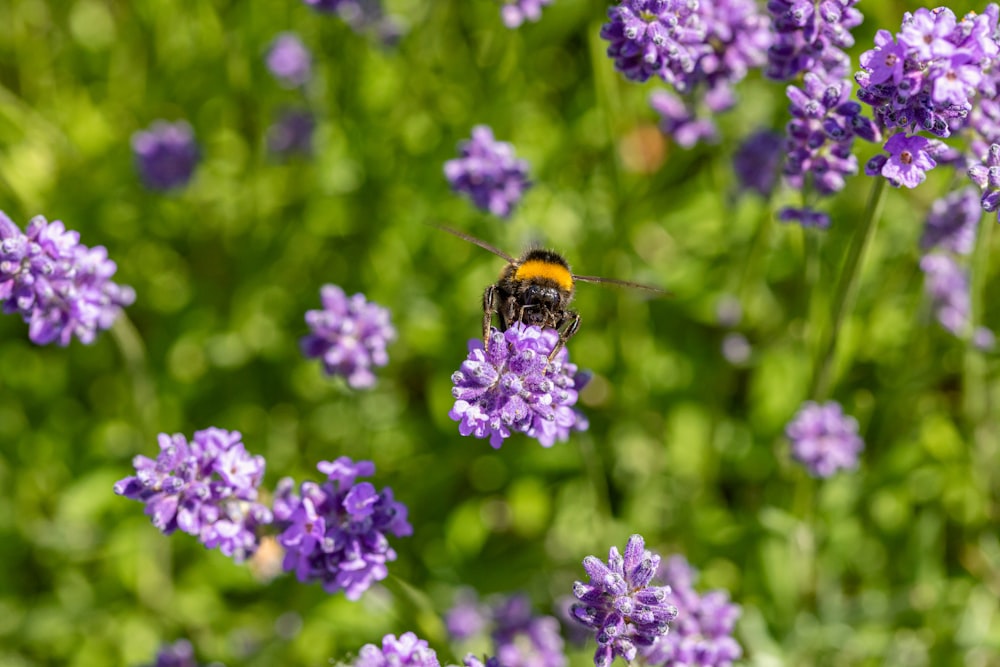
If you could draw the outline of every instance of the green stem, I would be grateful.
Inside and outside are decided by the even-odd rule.
[[[963,367],[963,409],[972,431],[976,430],[989,415],[989,407],[992,403],[989,398],[989,384],[987,380],[986,363],[982,353],[975,345],[973,340],[966,346]],[[982,320],[984,290],[987,276],[990,246],[993,224],[991,220],[981,220],[978,229],[976,243],[972,260],[970,282],[970,336],[974,336],[976,328]]]
[[[145,346],[136,328],[127,315],[122,312],[109,330],[118,347],[132,382],[135,409],[145,435],[149,437],[155,436],[156,430],[158,406],[154,386],[147,368]]]
[[[404,604],[407,618],[403,619],[408,627],[411,621],[417,626],[419,636],[433,644],[442,645],[446,644],[446,634],[444,625],[431,600],[426,594],[394,574],[391,574],[381,582],[393,595],[398,604]]]
[[[824,338],[818,349],[813,367],[814,373],[809,393],[810,397],[818,401],[824,400],[828,395],[840,332],[848,315],[853,309],[860,282],[861,267],[866,253],[873,240],[877,222],[883,206],[886,178],[875,178],[871,190],[864,215],[850,245],[839,276],[839,280],[833,300],[832,317],[829,334]]]
[[[763,206],[751,244],[751,248],[747,256],[737,292],[739,299],[745,310],[750,310],[750,300],[753,293],[751,285],[756,286],[761,258],[765,255],[765,250],[768,246],[771,230],[773,226],[774,216],[768,203]]]

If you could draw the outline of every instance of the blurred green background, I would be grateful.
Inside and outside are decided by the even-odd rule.
[[[737,632],[749,665],[1000,665],[997,360],[948,335],[936,323],[922,291],[918,241],[929,204],[957,182],[941,168],[915,191],[890,191],[853,314],[844,331],[832,395],[859,420],[866,444],[859,471],[817,483],[790,461],[781,431],[806,397],[816,336],[828,319],[831,288],[871,183],[859,175],[832,204],[833,230],[812,234],[771,221],[776,203],[737,194],[729,160],[740,140],[759,126],[782,128],[787,116],[784,88],[753,75],[740,86],[737,110],[720,118],[724,141],[687,152],[659,138],[646,99],[656,84],[632,85],[615,72],[598,35],[607,1],[556,0],[539,23],[508,31],[494,2],[389,0],[386,7],[410,29],[392,48],[298,1],[6,0],[0,4],[0,208],[22,226],[36,213],[62,220],[89,245],[105,245],[138,296],[119,335],[103,334],[93,346],[35,347],[17,316],[0,317],[0,665],[143,665],[163,642],[189,637],[201,660],[237,665],[325,665],[390,632],[417,631],[452,664],[466,649],[443,644],[440,619],[461,584],[488,593],[525,590],[544,614],[584,576],[580,561],[640,532],[660,554],[682,553],[702,571],[701,586],[727,588],[744,610]],[[268,488],[283,476],[318,479],[315,463],[344,455],[376,462],[376,480],[409,506],[414,536],[397,540],[393,580],[353,603],[282,575],[269,584],[187,535],[161,536],[136,504],[111,493],[136,454],[155,455],[157,432],[191,432],[213,425],[242,432],[248,450],[266,456]],[[535,240],[563,252],[577,271],[663,285],[675,296],[656,300],[587,284],[576,295],[583,326],[570,345],[572,360],[596,375],[581,401],[592,428],[548,450],[518,435],[494,452],[485,441],[461,438],[449,417],[451,378],[479,330],[481,293],[503,265],[498,259],[427,224],[446,222],[515,253]],[[374,391],[353,393],[299,355],[297,342],[326,282],[389,307],[399,334]],[[529,161],[535,185],[509,223],[497,222],[450,192],[441,167],[477,123],[485,123]],[[135,175],[128,138],[157,118],[189,120],[205,156],[189,188],[177,194],[148,193]],[[279,162],[267,155],[264,134],[279,108],[312,108],[319,120],[313,157]],[[314,79],[302,93],[282,89],[265,69],[264,55],[275,34],[295,30],[314,54]],[[974,286],[981,321],[997,330],[1000,320],[990,216],[980,238]],[[735,296],[743,303],[739,330],[753,346],[749,362],[733,366],[721,354],[720,300]],[[902,12],[918,3],[867,0],[853,58],[870,45],[876,28],[898,30]],[[573,665],[591,665],[592,643],[570,653]],[[857,144],[862,164],[877,147]],[[981,6],[953,1],[957,13]]]

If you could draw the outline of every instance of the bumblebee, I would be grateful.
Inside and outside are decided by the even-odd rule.
[[[515,258],[482,240],[447,226],[437,225],[440,229],[478,246],[504,259],[508,263],[501,271],[498,281],[485,289],[483,296],[483,333],[484,347],[488,350],[491,328],[494,314],[499,316],[500,331],[504,331],[515,322],[553,329],[559,333],[559,339],[549,356],[550,361],[579,329],[581,317],[576,311],[568,310],[574,295],[576,282],[599,283],[639,289],[665,295],[665,290],[633,282],[608,278],[573,274],[567,261],[556,251],[538,248],[527,249],[519,258]]]

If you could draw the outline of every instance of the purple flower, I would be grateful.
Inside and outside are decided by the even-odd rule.
[[[976,232],[981,215],[980,198],[974,187],[969,186],[934,201],[927,219],[921,241],[921,247],[925,250],[939,248],[963,255],[971,254],[975,242]]]
[[[198,667],[194,655],[193,647],[189,641],[182,639],[170,644],[161,647],[156,656],[156,661],[148,667]]]
[[[970,304],[969,281],[967,273],[952,257],[941,253],[931,253],[921,258],[920,267],[925,275],[925,288],[931,299],[936,316],[941,325],[956,336],[965,336],[970,324]]]
[[[698,58],[711,49],[706,43],[707,29],[698,10],[698,4],[676,0],[621,0],[619,6],[608,8],[610,22],[603,25],[600,37],[609,41],[608,54],[615,62],[615,67],[630,80],[642,82],[655,75],[684,91],[687,87],[689,74],[694,71]]]
[[[420,639],[412,632],[406,632],[397,639],[396,635],[388,634],[383,637],[381,649],[373,644],[366,644],[360,650],[357,658],[353,664],[354,667],[439,667],[440,664],[434,650],[429,648],[427,641]]]
[[[296,34],[286,32],[278,35],[272,42],[266,57],[267,67],[281,84],[289,88],[293,88],[301,86],[308,82],[311,76],[311,56],[308,50]]]
[[[828,79],[842,79],[848,75],[850,61],[844,50],[854,45],[854,39],[850,31],[862,23],[863,15],[854,7],[858,0],[824,0],[818,4],[812,0],[768,0],[767,7],[773,20],[775,41],[768,51],[768,63],[764,74],[773,80],[788,81],[803,72],[815,72]]]
[[[61,221],[48,222],[43,216],[37,216],[30,221],[24,234],[4,213],[0,211],[0,298],[4,313],[18,313],[29,326],[29,338],[36,344],[43,345],[54,342],[61,346],[67,346],[75,335],[85,345],[94,342],[98,331],[109,328],[124,308],[134,302],[135,294],[131,287],[120,285],[111,280],[118,267],[109,259],[103,245],[91,248],[79,243],[79,233],[66,229]]]
[[[733,156],[733,167],[736,174],[740,190],[745,191],[751,190],[757,192],[765,198],[770,196],[775,186],[784,152],[786,141],[782,136],[770,130],[758,130],[746,138]]]
[[[552,4],[553,0],[507,0],[503,5],[501,9],[501,15],[503,22],[507,27],[512,29],[520,26],[526,21],[530,21],[534,22],[539,20],[541,16],[542,7]]]
[[[935,167],[937,163],[932,156],[936,148],[929,139],[919,135],[907,136],[897,132],[889,138],[884,147],[890,153],[878,172],[887,179],[890,185],[897,187],[901,185],[910,188],[914,188],[926,178],[926,172]],[[871,171],[876,167],[871,163]]]
[[[574,619],[595,631],[598,646],[594,658],[595,667],[608,667],[617,655],[630,662],[636,657],[638,649],[652,646],[657,639],[667,634],[669,624],[677,615],[678,609],[669,603],[670,587],[650,585],[660,563],[660,556],[644,548],[644,540],[639,534],[629,537],[623,557],[615,546],[611,547],[607,565],[594,555],[586,557],[582,563],[589,577],[589,583],[575,582],[574,595],[579,601],[572,609]]]
[[[552,446],[556,440],[565,441],[572,430],[587,430],[587,420],[572,407],[577,401],[578,391],[586,380],[575,364],[569,363],[567,349],[563,346],[551,361],[547,358],[558,343],[559,334],[554,330],[516,323],[504,332],[491,329],[489,351],[484,350],[482,341],[474,339],[469,342],[469,356],[452,378],[455,404],[448,416],[459,423],[459,432],[464,436],[473,435],[478,438],[490,438],[491,447],[499,448],[511,432],[522,432],[546,447]]]
[[[185,120],[172,123],[160,120],[153,123],[148,129],[134,133],[131,141],[137,167],[141,177],[147,187],[153,190],[164,191],[184,186],[189,182],[200,155],[191,126]]]
[[[533,614],[528,596],[521,594],[516,594],[503,599],[493,607],[494,630],[492,634],[497,662],[504,667],[562,667],[567,663],[564,651],[564,643],[560,633],[559,621],[551,616],[537,616]]]
[[[857,466],[859,453],[865,444],[858,434],[858,424],[854,418],[844,414],[840,405],[833,400],[820,405],[812,401],[806,401],[786,428],[785,433],[791,443],[792,456],[806,467],[812,476],[824,478],[831,476],[840,469],[852,469]]]
[[[661,117],[660,127],[663,133],[673,138],[676,143],[682,147],[690,148],[702,142],[713,143],[718,140],[718,130],[713,120],[708,117],[700,117],[690,103],[671,93],[661,90],[656,90],[650,96],[649,101],[651,106]]]
[[[388,362],[386,347],[397,335],[390,322],[390,312],[386,309],[369,301],[360,293],[348,298],[340,287],[333,285],[326,285],[321,288],[322,310],[311,310],[306,313],[305,320],[312,332],[301,339],[300,346],[304,357],[321,359],[327,374],[343,376],[350,387],[356,389],[372,387],[375,383],[375,377],[371,370],[372,366],[385,366]]]
[[[467,639],[474,636],[484,629],[487,622],[486,611],[479,602],[478,597],[472,589],[464,588],[458,592],[454,606],[446,613],[445,618],[446,629],[450,638],[457,641]]]
[[[289,109],[281,112],[276,120],[269,128],[267,134],[267,140],[268,150],[274,155],[285,157],[295,154],[308,155],[312,153],[312,142],[315,125],[315,118],[310,111],[302,109]]]
[[[178,529],[199,538],[207,548],[216,548],[239,562],[252,555],[259,545],[257,528],[272,522],[271,512],[257,501],[259,485],[263,477],[265,465],[263,457],[247,454],[239,432],[213,428],[195,432],[190,444],[182,434],[159,434],[160,453],[155,460],[139,455],[133,459],[136,475],[124,478],[114,485],[115,494],[145,503],[145,513],[151,517],[154,526],[169,535]]]
[[[778,214],[778,219],[783,222],[796,222],[804,227],[813,227],[819,229],[825,229],[829,228],[831,221],[829,214],[808,208],[783,207]]]
[[[651,646],[642,651],[645,664],[652,666],[675,667],[727,667],[742,656],[742,648],[732,636],[735,624],[741,613],[741,607],[730,601],[728,593],[723,590],[714,590],[700,595],[692,588],[698,574],[682,556],[676,555],[667,560],[661,580],[672,589],[667,601],[677,606],[678,612],[670,633],[660,638]]]
[[[507,218],[531,184],[527,179],[528,163],[515,157],[513,146],[509,143],[496,141],[489,126],[479,125],[473,128],[470,140],[460,142],[459,149],[461,157],[447,161],[444,166],[444,173],[454,191],[464,193],[470,197],[477,208],[502,218]]]
[[[484,659],[480,659],[475,655],[470,653],[466,655],[462,662],[465,667],[504,667],[496,657],[484,656]]]
[[[305,3],[320,12],[336,15],[355,31],[360,32],[370,28],[385,45],[392,45],[402,33],[401,26],[393,19],[385,15],[381,0],[304,0]]]
[[[390,546],[387,534],[403,537],[412,534],[405,505],[394,500],[392,490],[387,487],[379,492],[368,482],[356,483],[356,478],[370,476],[376,471],[371,461],[353,462],[349,457],[341,457],[331,462],[322,462],[316,467],[328,477],[322,484],[308,481],[302,483],[296,495],[293,480],[286,478],[280,481],[275,493],[274,508],[275,523],[280,531],[278,540],[285,550],[283,569],[294,572],[300,581],[319,581],[328,593],[342,591],[349,600],[357,600],[375,582],[385,579],[388,573],[386,563],[396,560],[396,553]],[[405,635],[398,641],[403,642],[409,635]]]
[[[724,337],[722,344],[722,353],[724,358],[730,363],[734,365],[740,365],[748,361],[752,353],[752,348],[749,342],[743,334],[731,332]]]
[[[983,162],[974,164],[968,168],[969,177],[983,192],[980,202],[981,208],[987,212],[996,212],[1000,207],[1000,144],[993,143],[989,148],[986,157]]]

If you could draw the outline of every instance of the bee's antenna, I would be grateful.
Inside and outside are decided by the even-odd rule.
[[[573,279],[578,281],[592,283],[600,283],[623,287],[638,289],[663,295],[669,296],[671,293],[660,288],[635,282],[596,276],[585,276],[573,274]]]
[[[508,254],[486,242],[466,233],[445,225],[436,223],[426,223],[432,226],[458,237],[482,248],[504,259],[511,264],[516,263],[517,260]]]

